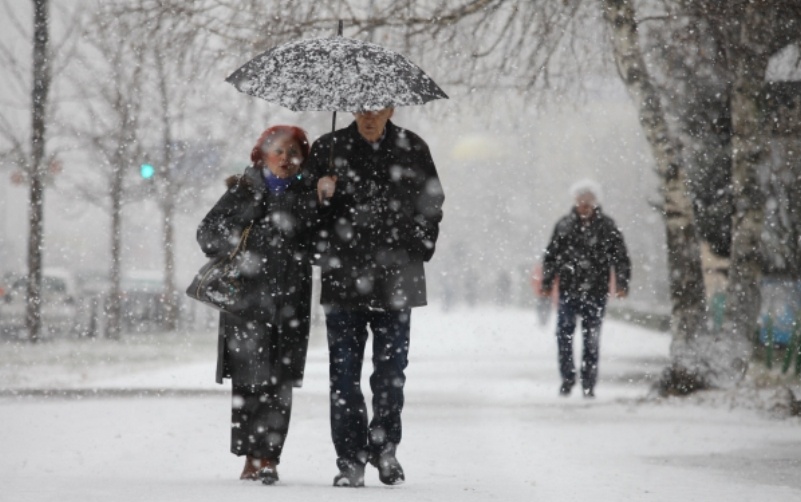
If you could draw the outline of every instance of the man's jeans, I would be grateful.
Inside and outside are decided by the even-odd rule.
[[[592,298],[577,296],[560,295],[558,309],[557,336],[560,372],[563,382],[575,383],[575,369],[573,357],[573,340],[578,316],[582,319],[581,328],[583,339],[583,345],[581,371],[581,381],[584,389],[592,389],[596,384],[598,369],[600,333],[607,298]]]
[[[411,309],[389,311],[345,309],[330,307],[326,314],[330,363],[330,380],[331,402],[330,416],[333,442],[339,458],[351,460],[364,464],[370,455],[377,455],[387,448],[392,448],[401,441],[401,413],[404,402],[405,369],[408,362]],[[360,385],[363,360],[368,333],[368,325],[373,334],[373,372],[370,378],[370,384],[373,396],[373,416],[368,429],[368,419],[365,401]]]

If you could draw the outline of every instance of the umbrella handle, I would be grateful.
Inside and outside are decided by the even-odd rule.
[[[332,134],[330,147],[329,149],[328,170],[328,174],[334,174],[334,145],[336,141],[336,138],[334,134]],[[336,119],[336,112],[334,112],[334,123]]]
[[[333,172],[333,158],[334,144],[336,140],[334,134],[333,134],[336,130],[336,111],[334,111],[332,118],[332,139],[329,153],[329,157],[328,168],[329,172]]]
[[[342,37],[343,33],[343,20],[339,19],[338,22],[337,35]],[[333,133],[336,129],[336,111],[333,112],[332,123],[332,131]]]
[[[332,141],[329,152],[329,164],[328,162],[329,173],[333,173],[333,158],[334,144],[336,140],[332,134]],[[338,20],[337,35],[342,37],[343,33],[343,20]],[[332,133],[336,132],[336,117],[337,113],[335,110],[332,115]]]

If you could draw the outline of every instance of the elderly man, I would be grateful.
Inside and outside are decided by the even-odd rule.
[[[548,292],[552,289],[555,279],[559,279],[559,300],[557,318],[557,332],[559,365],[562,382],[559,395],[568,396],[575,383],[575,368],[573,358],[573,339],[577,316],[582,318],[583,351],[580,376],[584,396],[592,399],[597,379],[598,367],[600,330],[607,300],[610,290],[610,271],[614,270],[615,287],[614,295],[621,298],[627,296],[630,276],[630,261],[622,235],[612,219],[603,214],[599,205],[600,187],[592,181],[584,180],[573,186],[571,191],[575,199],[575,205],[570,214],[562,218],[557,224],[546,250],[543,265],[542,291]]]
[[[321,302],[325,308],[330,360],[331,425],[339,472],[334,479],[334,486],[364,486],[364,468],[368,462],[377,468],[380,481],[389,485],[401,484],[406,476],[395,454],[401,439],[401,413],[404,402],[404,386],[409,346],[411,309],[426,304],[424,263],[433,257],[445,198],[427,144],[415,134],[391,123],[393,108],[386,109],[354,113],[355,121],[348,127],[323,136],[313,144],[306,169],[319,177],[318,194],[324,203],[319,250],[322,275]],[[373,334],[372,415],[370,422],[360,384],[368,327]]]

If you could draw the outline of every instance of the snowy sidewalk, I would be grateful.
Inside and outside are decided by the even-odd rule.
[[[611,321],[605,323],[601,345],[601,378],[594,401],[584,399],[577,393],[566,399],[557,396],[556,344],[552,325],[540,329],[533,313],[490,310],[443,313],[434,308],[417,309],[413,318],[403,442],[398,453],[407,473],[407,484],[396,488],[381,485],[374,470],[368,470],[366,490],[336,489],[330,486],[336,468],[328,427],[327,354],[319,333],[313,341],[304,388],[297,390],[290,434],[280,468],[281,484],[273,488],[236,480],[242,462],[228,452],[229,388],[214,384],[213,334],[203,335],[205,342],[192,348],[170,345],[180,363],[169,364],[169,356],[157,364],[107,363],[102,373],[85,369],[77,380],[62,360],[52,366],[57,374],[19,377],[11,388],[67,388],[76,392],[63,398],[28,395],[0,399],[0,501],[216,501],[260,497],[285,501],[334,500],[485,501],[792,501],[801,500],[801,422],[797,419],[776,420],[749,410],[696,405],[682,401],[642,401],[651,379],[663,369],[670,337]]]

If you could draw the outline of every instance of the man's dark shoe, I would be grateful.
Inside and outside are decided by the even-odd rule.
[[[333,481],[333,486],[338,487],[364,487],[364,481],[365,465],[353,460],[340,458],[337,461],[337,466],[340,471],[335,477]]]
[[[585,398],[594,398],[595,396],[594,392],[594,388],[590,387],[583,389],[583,394]]]
[[[278,482],[279,478],[277,470],[277,465],[274,461],[266,460],[262,460],[262,466],[258,472],[258,477],[264,485],[272,485]]]
[[[574,382],[571,382],[566,380],[564,381],[563,381],[560,387],[559,394],[561,396],[569,396],[574,385]]]
[[[379,476],[379,480],[386,485],[399,485],[405,482],[405,475],[402,467],[395,455],[395,445],[384,449],[383,453],[370,456],[370,464],[377,468]]]

